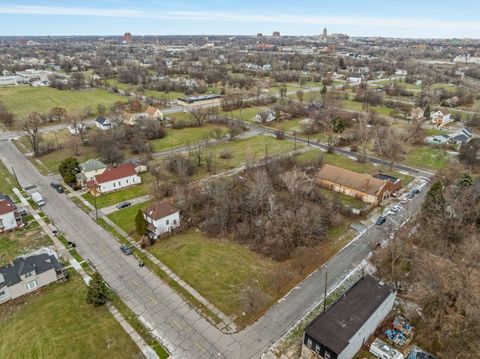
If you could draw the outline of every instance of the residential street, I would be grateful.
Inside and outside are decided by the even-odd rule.
[[[311,309],[324,293],[325,271],[328,271],[329,287],[333,287],[347,274],[367,257],[370,251],[368,243],[373,239],[378,240],[386,239],[395,226],[392,220],[381,226],[371,226],[363,236],[345,248],[333,258],[322,268],[310,276],[268,311],[266,315],[242,332],[232,335],[223,334],[188,305],[171,289],[145,267],[140,268],[134,258],[125,256],[120,252],[118,242],[64,195],[58,193],[49,186],[51,178],[42,176],[10,141],[0,141],[0,158],[11,171],[13,165],[21,186],[34,184],[46,199],[47,204],[43,209],[59,229],[70,240],[76,242],[78,250],[82,256],[95,266],[109,284],[133,311],[151,325],[165,347],[177,358],[259,358],[265,350]],[[411,213],[419,208],[425,190],[407,205],[407,210]],[[429,176],[428,172],[418,171],[402,165],[393,165],[397,169]]]

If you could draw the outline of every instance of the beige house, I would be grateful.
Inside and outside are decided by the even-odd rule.
[[[50,252],[16,258],[9,264],[0,268],[0,303],[16,298],[34,291],[43,286],[64,278],[64,273],[62,265],[58,261],[54,253]]]
[[[156,107],[152,106],[148,106],[145,112],[151,119],[156,120],[163,120],[164,118],[164,114]]]
[[[104,163],[96,159],[91,159],[79,164],[80,172],[76,174],[77,184],[81,186],[86,185],[87,181],[93,180],[95,176],[99,175],[105,171],[107,167]]]
[[[423,119],[424,117],[424,111],[422,108],[418,107],[412,109],[410,115],[410,119],[413,120],[419,121]]]
[[[379,204],[382,200],[390,195],[391,191],[386,180],[375,178],[369,175],[355,172],[339,167],[327,164],[326,164],[316,173],[316,182],[323,187],[346,195],[355,198],[359,199],[366,203],[375,205]]]

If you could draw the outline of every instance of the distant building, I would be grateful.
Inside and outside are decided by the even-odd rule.
[[[255,115],[255,122],[260,123],[268,123],[276,120],[276,116],[274,111],[272,110],[266,110],[268,111],[261,112]]]
[[[279,31],[275,31],[272,33],[272,37],[277,38],[281,37],[280,36],[280,32]]]
[[[83,186],[89,181],[93,180],[96,176],[102,173],[106,170],[107,166],[99,160],[95,159],[91,159],[79,164],[79,168],[80,172],[76,174],[77,184]]]
[[[341,296],[330,308],[319,315],[305,328],[301,359],[352,359],[365,342],[392,310],[396,295],[395,290],[371,275],[367,275],[362,278]]]
[[[124,42],[128,44],[131,44],[132,42],[132,34],[130,32],[126,32],[124,35]]]
[[[63,266],[57,260],[56,255],[47,253],[42,253],[29,256],[16,258],[9,264],[0,268],[0,303],[16,298],[34,291],[43,286],[64,278]]]
[[[17,77],[13,75],[8,75],[10,76],[0,76],[0,86],[13,86],[17,85]]]
[[[9,197],[0,193],[0,233],[13,230],[21,225],[21,216],[17,212],[13,202]]]
[[[171,232],[172,231],[180,226],[180,221],[179,210],[169,204],[158,201],[151,206],[147,208],[144,212],[144,217],[149,224],[147,228],[150,233],[155,237],[157,237],[162,234]]]
[[[322,38],[325,39],[329,38],[328,37],[328,34],[326,26],[323,30]]]
[[[204,95],[192,97],[188,97],[178,98],[177,101],[178,104],[183,106],[192,107],[190,108],[205,106],[220,106],[221,104],[222,96],[213,94],[211,95]]]
[[[152,106],[148,106],[145,112],[151,119],[156,120],[163,120],[164,118],[164,114],[156,107]]]
[[[413,108],[410,113],[410,119],[412,120],[419,121],[423,119],[424,117],[424,110],[420,107],[415,107],[417,108]]]
[[[102,116],[98,116],[95,120],[95,126],[99,129],[104,131],[109,130],[113,127],[113,123],[107,118]]]
[[[261,33],[257,33],[256,37],[259,38],[263,37],[263,34]]]
[[[442,109],[431,113],[431,118],[432,124],[433,124],[437,126],[442,126],[451,122],[453,122],[453,120],[449,111],[445,109]]]

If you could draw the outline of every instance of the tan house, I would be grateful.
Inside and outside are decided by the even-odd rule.
[[[145,112],[151,119],[156,120],[163,120],[164,118],[164,114],[156,107],[152,106],[148,106]]]
[[[376,205],[391,194],[386,180],[375,178],[366,174],[362,174],[328,164],[326,164],[316,173],[316,182],[323,187],[361,200],[366,203]]]
[[[424,116],[424,111],[421,107],[417,107],[412,109],[410,115],[410,119],[413,120],[418,121],[423,120]]]

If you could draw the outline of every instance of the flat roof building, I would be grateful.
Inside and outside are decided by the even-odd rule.
[[[394,289],[371,275],[367,275],[362,278],[341,296],[330,308],[319,315],[306,327],[302,351],[302,359],[352,359],[360,348],[391,311],[397,294]]]
[[[177,100],[178,104],[183,105],[181,106],[195,107],[199,107],[208,105],[213,106],[220,106],[221,104],[222,96],[220,95],[212,94],[210,95],[204,95],[178,98]]]

